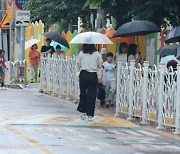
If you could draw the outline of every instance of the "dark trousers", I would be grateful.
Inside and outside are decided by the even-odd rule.
[[[80,74],[80,102],[78,106],[77,110],[82,113],[86,113],[88,116],[92,116],[93,118],[94,114],[95,104],[96,99],[97,83],[97,73],[93,72],[81,71]]]

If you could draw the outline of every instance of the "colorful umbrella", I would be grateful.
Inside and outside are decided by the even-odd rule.
[[[56,49],[57,44],[58,45],[61,46],[61,51],[66,51],[70,49],[61,44],[57,42],[51,42],[51,44],[50,45],[54,47],[55,51]]]

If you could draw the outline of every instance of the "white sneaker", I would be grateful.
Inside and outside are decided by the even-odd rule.
[[[88,121],[91,122],[92,120],[92,116],[88,116]]]
[[[85,120],[86,116],[86,113],[82,113],[80,117],[81,117],[82,120]]]
[[[3,90],[7,90],[8,89],[4,87],[0,88]]]

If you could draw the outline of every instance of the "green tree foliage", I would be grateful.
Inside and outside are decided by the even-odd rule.
[[[24,7],[24,9],[27,9],[31,11],[31,20],[33,21],[40,20],[40,19],[44,22],[46,26],[48,26],[54,23],[61,22],[63,18],[65,20],[66,20],[67,23],[73,24],[77,24],[77,20],[78,16],[85,20],[89,20],[90,12],[90,10],[88,9],[82,9],[86,1],[87,0],[58,0],[54,1],[44,0],[29,0],[29,1]]]
[[[106,13],[109,13],[116,18],[118,26],[128,21],[131,21],[132,18],[136,20],[148,20],[153,22],[160,26],[162,25],[164,27],[168,26],[167,21],[173,26],[176,26],[180,24],[180,1],[178,0],[110,0],[88,0],[89,4],[98,3],[98,5],[101,5],[101,8],[105,9]]]
[[[117,27],[118,27],[124,23],[133,20],[131,19],[140,20],[148,20],[153,22],[160,26],[167,27],[167,21],[169,21],[171,25],[175,26],[180,24],[180,0],[51,0],[53,1],[45,0],[29,0],[24,9],[29,9],[31,12],[31,17],[32,21],[41,19],[46,25],[50,25],[57,22],[64,20],[68,23],[76,25],[78,16],[82,18],[85,25],[89,25],[89,21],[90,13],[94,11],[89,8],[101,8],[105,10],[106,14],[108,14],[116,19]]]
[[[168,22],[169,20],[169,24],[173,25],[171,26],[176,26],[180,24],[180,1],[178,0],[131,0],[134,2],[130,4],[132,8],[128,15],[130,15],[135,19],[142,19],[151,21],[155,23],[160,26],[162,25],[164,27],[168,26],[167,20]]]

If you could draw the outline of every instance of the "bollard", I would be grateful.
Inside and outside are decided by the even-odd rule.
[[[160,73],[159,84],[158,92],[159,90],[158,101],[158,107],[159,105],[158,110],[158,124],[157,129],[164,129],[163,124],[163,95],[164,87],[163,89],[164,85],[163,87],[164,78],[165,68],[165,64],[161,64],[159,65],[160,69]]]
[[[149,61],[144,61],[144,69],[143,84],[143,98],[142,113],[142,121],[139,123],[144,125],[147,124],[148,124],[147,119],[147,111],[146,113],[147,105],[147,85],[148,87],[147,83],[148,75]]]
[[[129,111],[128,109],[129,117],[128,116],[127,120],[133,120],[133,80],[135,65],[135,60],[130,60],[130,75],[129,90]]]
[[[117,62],[117,82],[116,97],[116,112],[114,116],[119,116],[120,108],[120,103],[121,105],[120,98],[120,91],[121,85],[120,76],[123,74],[120,74],[120,70],[122,66],[122,62],[123,61],[119,60]]]
[[[176,100],[176,104],[175,102],[176,106],[176,110],[175,123],[175,130],[174,134],[180,134],[180,64],[177,64],[177,82],[176,80],[177,84],[177,89]]]

